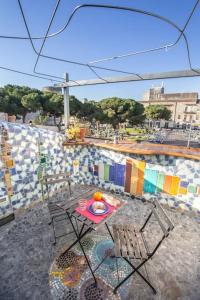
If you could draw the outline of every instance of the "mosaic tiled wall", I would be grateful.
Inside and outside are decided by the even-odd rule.
[[[28,206],[35,201],[42,199],[42,186],[40,180],[44,173],[52,174],[62,172],[71,172],[74,181],[83,184],[93,184],[108,190],[112,190],[116,192],[123,192],[142,195],[148,199],[158,196],[161,202],[173,207],[180,207],[184,209],[200,211],[200,162],[188,159],[172,157],[172,156],[157,155],[152,156],[146,155],[129,155],[93,146],[77,146],[63,147],[64,136],[58,133],[27,126],[8,123],[0,123],[0,141],[1,145],[0,166],[0,218],[10,212],[19,208]]]
[[[90,147],[82,149],[77,149],[72,152],[76,152],[74,159],[76,163],[76,167],[75,178],[83,183],[88,183],[97,185],[104,188],[118,192],[124,192],[135,195],[141,195],[150,200],[157,196],[163,204],[167,204],[171,207],[179,207],[186,210],[193,210],[200,213],[200,161],[161,155],[129,155],[122,153],[116,152],[98,147]],[[73,173],[73,156],[70,166]],[[69,149],[65,151],[71,152]]]
[[[0,218],[19,208],[28,206],[33,202],[42,198],[42,192],[40,179],[43,173],[46,172],[50,174],[53,172],[64,172],[66,169],[66,160],[64,159],[63,144],[64,137],[56,132],[44,130],[33,127],[25,126],[5,122],[0,124],[0,139],[1,143],[0,162]]]

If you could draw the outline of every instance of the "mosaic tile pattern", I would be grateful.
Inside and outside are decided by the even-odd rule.
[[[200,213],[200,161],[161,155],[130,155],[89,145],[87,146],[78,146],[62,147],[65,137],[61,134],[55,132],[17,124],[2,122],[0,125],[0,140],[1,144],[0,167],[0,219],[11,211],[26,207],[35,202],[44,198],[46,194],[45,188],[42,184],[42,179],[44,174],[50,174],[62,172],[70,172],[74,183],[96,185],[106,190],[113,191],[117,193],[134,194],[142,194],[146,199],[151,201],[155,195],[160,199],[161,203],[169,205],[170,207],[193,211]],[[143,169],[145,163],[144,180],[150,178],[156,178],[156,184],[151,184],[147,186],[141,179],[136,186],[135,182],[128,188],[126,177],[127,167],[127,161],[133,159],[138,162],[138,177],[142,178],[140,173]],[[62,186],[58,184],[50,187],[50,194]],[[170,183],[173,179],[174,184],[172,189]]]
[[[64,253],[65,248],[57,255],[50,269],[49,278],[51,292],[54,300],[65,299],[69,295],[72,297],[68,299],[94,300],[105,299],[118,300],[122,298],[124,299],[128,294],[131,283],[131,279],[129,280],[121,287],[116,295],[113,294],[113,288],[118,284],[118,280],[122,280],[131,270],[131,267],[122,259],[118,259],[118,266],[119,270],[117,273],[117,266],[114,258],[109,257],[113,248],[113,242],[106,236],[90,235],[83,239],[84,249],[85,249],[93,268],[94,270],[106,255],[106,258],[95,273],[97,278],[98,284],[97,289],[94,285],[94,281],[88,267],[85,262],[84,256],[81,253],[78,245],[75,246],[69,255]],[[60,256],[63,263],[63,256],[65,261],[63,265],[60,269]],[[88,238],[90,239],[89,248],[88,248]]]
[[[7,166],[7,168],[1,169],[0,178],[0,199],[9,196],[4,180],[2,178],[8,169],[10,174],[12,190],[12,195],[10,195],[12,211],[20,208],[25,207],[42,198],[41,174],[45,173],[50,174],[53,172],[65,172],[66,168],[66,162],[64,158],[63,148],[62,146],[64,139],[64,137],[58,133],[27,126],[23,125],[13,124],[4,122],[0,124],[0,128],[2,127],[8,132],[8,143],[10,147],[10,160]],[[0,200],[0,218],[7,214],[8,209],[8,204],[1,204]],[[59,184],[58,186],[52,187],[52,191],[59,188]],[[0,167],[3,163],[1,157],[0,159]],[[0,136],[2,141],[2,130]]]
[[[0,205],[5,215],[8,215],[13,212],[13,211],[10,199],[13,194],[13,189],[11,181],[11,176],[16,174],[16,171],[14,167],[14,163],[11,156],[11,148],[9,144],[9,140],[8,133],[7,129],[2,125],[0,127]]]

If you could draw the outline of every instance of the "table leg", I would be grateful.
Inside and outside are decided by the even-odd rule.
[[[64,253],[68,252],[69,250],[75,246],[78,242],[78,237],[67,249],[67,251],[66,249]],[[83,234],[79,236],[79,239],[83,238],[86,234],[92,231],[91,227],[90,229],[89,227]],[[74,233],[74,230],[73,231]]]
[[[81,238],[83,237],[78,234],[77,233],[73,223],[69,214],[69,219],[73,228],[75,234],[77,238],[76,244],[78,242],[80,246],[85,258],[89,268],[94,279],[95,283],[96,287],[97,285],[97,281],[91,266],[84,249],[81,243]]]

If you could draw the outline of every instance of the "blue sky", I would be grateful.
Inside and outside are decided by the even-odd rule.
[[[43,50],[43,54],[87,63],[94,60],[115,55],[157,47],[166,43],[170,43],[176,40],[178,32],[168,25],[153,18],[127,12],[90,8],[79,11],[74,17],[67,30],[58,36],[48,39]],[[59,30],[65,23],[73,9],[81,3],[93,3],[128,6],[153,12],[169,18],[182,28],[195,2],[194,0],[146,0],[86,1],[71,1],[61,0],[61,4],[51,28],[51,33]],[[161,51],[97,64],[110,68],[118,68],[129,72],[146,73],[184,69],[188,68],[186,52],[182,39],[177,46],[167,51]],[[70,93],[75,95],[80,99],[85,98],[97,100],[108,97],[115,96],[140,100],[145,90],[154,85],[161,84],[161,81],[147,81],[149,82],[114,84],[76,88],[70,89]],[[27,72],[32,72],[36,57],[33,52],[29,41],[21,41],[0,39],[0,66],[18,69]],[[55,0],[21,0],[32,36],[44,35],[51,15],[56,2]],[[0,35],[27,35],[18,5],[17,0],[0,0]],[[38,72],[62,76],[65,72],[69,73],[70,79],[76,80],[94,78],[95,76],[89,69],[65,63],[58,62],[41,58],[37,68]],[[200,67],[199,51],[200,47],[199,29],[200,25],[200,4],[186,31],[190,45],[193,66],[196,68]],[[0,70],[0,86],[10,83],[40,88],[50,84],[42,79],[35,79],[9,72]],[[189,79],[176,79],[163,81],[167,92],[182,92],[191,91],[200,92],[200,78],[193,78]],[[124,75],[106,71],[100,71],[99,75],[104,77]],[[39,49],[41,42],[35,42],[35,46]]]

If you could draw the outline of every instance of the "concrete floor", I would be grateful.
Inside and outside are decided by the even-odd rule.
[[[51,242],[52,238],[52,228],[48,225],[49,217],[48,210],[46,204],[40,202],[33,207],[17,214],[16,219],[10,223],[0,228],[0,300],[21,300],[30,299],[45,300],[52,299],[49,286],[49,269],[57,252],[66,242],[69,243],[69,237],[61,238],[57,246],[53,246]],[[170,300],[181,299],[200,300],[200,290],[199,286],[200,278],[200,219],[192,217],[173,211],[167,211],[175,225],[175,227],[171,234],[164,242],[155,255],[153,259],[148,265],[150,280],[157,290],[157,296],[153,295],[148,286],[136,275],[134,275],[129,293],[128,299],[155,299]],[[151,208],[151,204],[135,199],[129,199],[128,204],[111,219],[110,223],[121,222],[141,224]],[[152,243],[158,236],[157,225],[153,221],[151,230],[153,238],[151,239]],[[99,234],[105,231],[104,227],[100,227]]]

